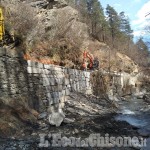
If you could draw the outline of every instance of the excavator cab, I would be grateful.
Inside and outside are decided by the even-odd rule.
[[[82,63],[83,70],[89,70],[87,69],[92,70],[98,70],[99,68],[99,62],[98,57],[96,57],[94,58],[92,54],[86,51],[84,51],[83,54],[83,65]]]
[[[3,10],[1,6],[0,8],[0,45],[3,45],[5,32],[4,25],[4,21]]]

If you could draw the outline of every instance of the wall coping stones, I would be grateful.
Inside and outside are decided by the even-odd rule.
[[[42,63],[36,62],[29,60],[27,60],[27,63],[29,67],[33,67],[43,69],[44,67],[44,65]]]

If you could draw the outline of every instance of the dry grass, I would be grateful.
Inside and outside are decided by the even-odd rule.
[[[5,24],[7,32],[15,39],[13,40],[18,40],[18,39],[24,42],[27,36],[36,25],[37,23],[37,19],[34,17],[36,16],[34,11],[33,10],[29,5],[21,3],[16,4],[18,5],[5,4],[4,9],[5,7]]]
[[[66,60],[67,60],[73,63],[73,64],[77,64],[78,62],[78,58],[80,57],[81,53],[79,47],[74,43],[69,40],[71,39],[65,38],[61,38],[63,39],[55,40],[45,40],[41,41],[37,40],[34,44],[30,50],[29,49],[26,55],[25,54],[25,59],[29,59],[31,60],[40,62],[48,64],[59,64],[61,63],[65,65]]]

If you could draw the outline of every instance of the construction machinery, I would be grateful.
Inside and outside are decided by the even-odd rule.
[[[84,70],[91,69],[92,69],[93,63],[93,58],[92,54],[88,53],[90,52],[84,51],[83,54],[83,64],[82,65]],[[89,61],[89,62],[88,63],[88,61]]]
[[[99,62],[97,57],[94,58],[92,54],[86,51],[84,51],[83,54],[83,62],[82,66],[84,70],[89,70],[87,69],[92,70],[100,68],[99,67]]]
[[[2,46],[3,44],[5,32],[4,26],[4,22],[3,9],[4,8],[0,7],[0,42]]]

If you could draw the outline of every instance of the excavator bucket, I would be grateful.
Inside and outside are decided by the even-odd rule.
[[[4,9],[0,8],[0,42],[4,41],[3,40],[4,34],[5,31],[4,30],[4,23],[3,10]]]

